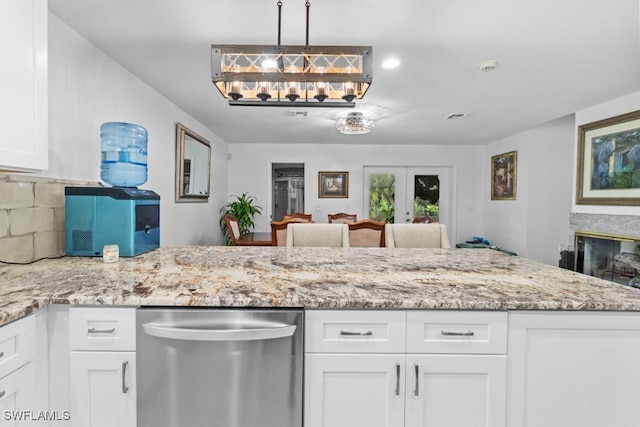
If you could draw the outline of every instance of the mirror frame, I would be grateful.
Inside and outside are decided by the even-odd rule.
[[[211,149],[210,142],[180,123],[177,123],[176,128],[176,202],[208,202],[210,191],[211,159]],[[207,184],[206,194],[192,194],[184,192],[185,178],[185,146],[188,138],[190,138],[206,147],[207,154],[206,169],[206,180]]]

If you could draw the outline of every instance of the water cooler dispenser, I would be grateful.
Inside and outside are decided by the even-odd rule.
[[[65,238],[66,254],[74,256],[102,256],[104,247],[110,245],[118,245],[119,256],[134,256],[158,248],[160,235],[159,220],[159,195],[152,191],[136,188],[147,181],[147,132],[145,128],[137,124],[118,122],[107,122],[100,127],[101,145],[101,179],[114,187],[65,187]]]

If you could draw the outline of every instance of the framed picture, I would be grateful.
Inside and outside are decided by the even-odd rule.
[[[318,183],[318,198],[348,198],[349,176],[349,172],[319,172]]]
[[[517,151],[512,151],[491,157],[491,200],[516,200],[517,170]]]
[[[576,193],[576,204],[591,205],[640,205],[640,110],[630,113],[579,126],[578,131],[578,143]]]

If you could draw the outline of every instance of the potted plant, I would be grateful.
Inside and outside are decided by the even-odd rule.
[[[223,218],[226,215],[232,216],[237,218],[240,234],[243,234],[251,232],[255,226],[254,220],[254,216],[263,210],[260,206],[254,205],[257,199],[245,192],[241,196],[233,195],[235,199],[224,205],[221,209],[222,216],[220,220],[220,225],[225,241],[225,245],[231,245],[231,240],[229,234],[230,232],[227,228]]]

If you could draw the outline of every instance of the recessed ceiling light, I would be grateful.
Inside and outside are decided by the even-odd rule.
[[[480,63],[480,70],[484,72],[487,72],[492,71],[496,68],[497,64],[497,60],[487,60]]]
[[[386,59],[382,64],[382,67],[386,69],[392,69],[398,67],[400,64],[399,60],[395,58],[388,58],[390,59]]]

